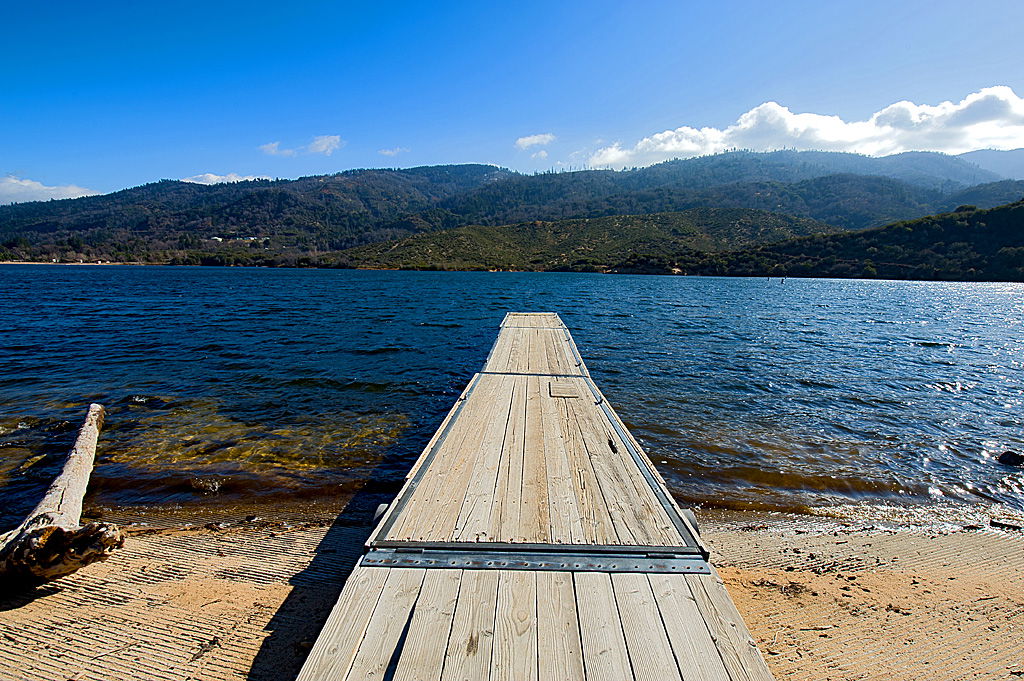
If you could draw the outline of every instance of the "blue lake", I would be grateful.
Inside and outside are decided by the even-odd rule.
[[[948,500],[1024,507],[1024,471],[994,461],[1004,450],[1024,451],[1024,285],[625,276],[548,273],[448,273],[90,266],[0,266],[0,510],[0,525],[9,525],[28,508],[58,468],[89,401],[109,407],[89,503],[109,505],[316,498],[367,486],[394,493],[408,468],[474,371],[481,367],[506,311],[554,311],[563,316],[598,384],[650,455],[680,500],[708,505],[789,509],[862,500],[900,504]]]

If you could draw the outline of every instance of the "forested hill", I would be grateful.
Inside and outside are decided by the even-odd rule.
[[[501,225],[519,222],[683,211],[699,208],[759,209],[824,222],[845,229],[859,229],[951,209],[964,202],[986,208],[1024,196],[1024,182],[1004,181],[960,158],[932,153],[913,153],[877,158],[842,153],[785,151],[767,153],[735,152],[664,163],[645,168],[620,171],[601,170],[525,175],[488,165],[435,166],[395,170],[359,170],[295,180],[264,180],[207,186],[175,181],[163,181],[102,196],[0,206],[0,259],[247,262],[260,250],[263,260],[281,263],[316,262],[322,253],[464,225]],[[244,258],[237,253],[242,245],[250,250]]]
[[[1024,281],[1024,200],[985,211],[963,206],[962,210],[862,231],[821,233],[782,239],[788,231],[792,235],[822,232],[820,224],[751,210],[696,210],[677,213],[519,224],[500,227],[464,227],[355,249],[342,253],[340,262],[352,266],[427,269],[494,269],[596,271],[600,272],[756,276],[799,276],[950,280]]]
[[[722,255],[721,257],[695,259],[691,267],[683,263],[668,264],[669,269],[680,268],[694,274],[760,275],[771,273],[795,276],[984,281],[1024,281],[1024,200],[987,210],[975,210],[969,205],[958,211],[863,231],[805,237]]]
[[[295,180],[261,180],[211,185],[166,180],[110,194],[73,199],[0,206],[0,236],[58,233],[86,240],[97,232],[109,239],[142,236],[169,246],[182,238],[184,247],[198,244],[198,240],[240,235],[278,238],[282,245],[310,245],[327,251],[407,233],[389,231],[388,224],[407,215],[429,210],[442,200],[511,176],[513,172],[486,165],[427,166],[402,170],[357,170],[325,176],[306,177]]]
[[[962,210],[862,231],[810,236],[726,253],[683,253],[641,258],[626,258],[609,267],[606,271],[659,273],[678,272],[691,274],[745,276],[794,276],[969,281],[1024,281],[1024,200],[992,209],[979,211],[965,205]]]

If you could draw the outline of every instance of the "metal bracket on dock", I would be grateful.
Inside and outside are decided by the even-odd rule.
[[[499,551],[393,548],[371,548],[361,559],[359,565],[363,567],[477,569],[567,571],[711,574],[709,564],[700,556],[659,553],[652,554],[636,553],[607,553],[535,551]]]

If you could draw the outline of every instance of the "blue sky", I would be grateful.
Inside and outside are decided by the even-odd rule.
[[[14,3],[3,10],[6,65],[0,96],[0,178],[19,182],[29,198],[38,186],[106,192],[162,178],[225,175],[291,177],[364,167],[483,162],[529,171],[589,164],[621,167],[737,146],[837,148],[880,154],[925,147],[957,153],[971,146],[1024,147],[1024,43],[1024,4],[1017,0],[964,2],[604,2],[430,3],[252,2]],[[879,123],[897,119],[910,122],[879,131]],[[888,112],[869,126],[866,122],[880,110]]]

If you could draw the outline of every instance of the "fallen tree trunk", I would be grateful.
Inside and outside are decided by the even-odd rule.
[[[115,525],[103,523],[80,524],[84,496],[94,464],[96,447],[105,412],[100,404],[92,404],[62,471],[51,485],[41,501],[19,527],[0,536],[0,576],[5,584],[25,583],[38,584],[67,575],[91,563],[105,559],[124,543],[125,533]]]

